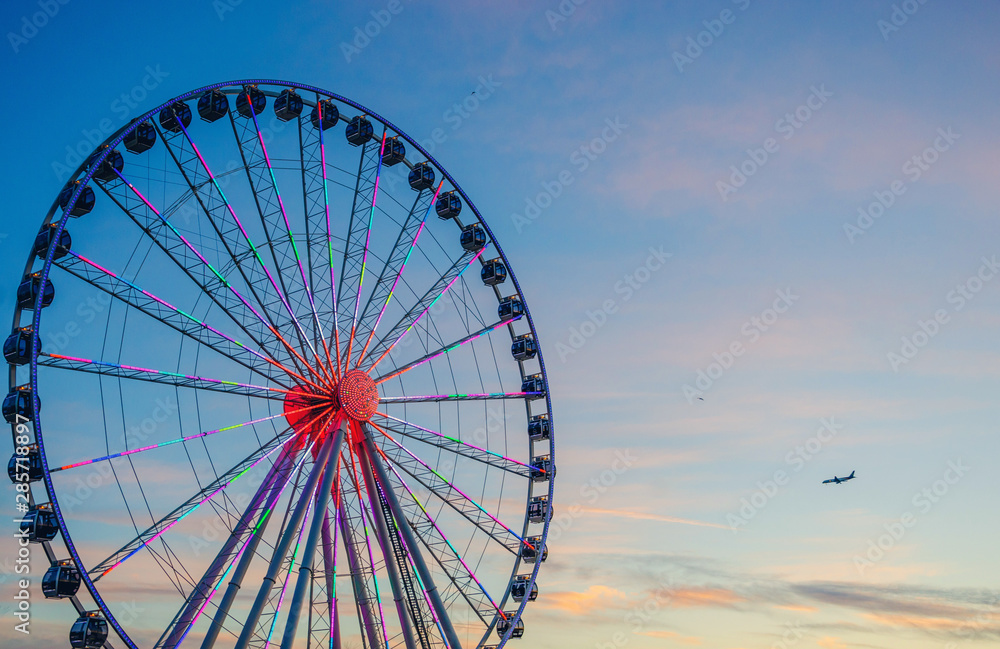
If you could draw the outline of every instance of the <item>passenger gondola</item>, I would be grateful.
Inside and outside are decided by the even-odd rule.
[[[180,133],[190,125],[192,118],[192,113],[189,106],[184,101],[177,101],[162,109],[159,114],[159,122],[161,127],[166,130],[176,133]]]
[[[197,105],[197,109],[200,117],[203,121],[211,123],[227,115],[229,111],[229,103],[228,96],[220,90],[216,89],[207,91],[200,97]]]
[[[90,212],[93,208],[95,204],[95,194],[93,189],[89,185],[83,187],[77,200],[69,214],[72,218],[82,216]],[[82,181],[76,180],[66,185],[60,193],[58,201],[60,208],[65,209],[71,200],[73,193],[77,190]]]
[[[326,130],[336,124],[339,118],[339,109],[331,100],[321,100],[312,110],[310,114],[310,119],[312,124],[315,128],[319,128],[320,124],[320,113],[322,113],[322,130]]]
[[[292,89],[285,89],[279,95],[274,104],[274,109],[276,117],[284,122],[299,117],[303,109],[303,101],[300,95]]]
[[[137,125],[129,134],[125,136],[123,143],[126,149],[133,154],[140,154],[152,148],[156,142],[157,136],[155,129],[147,120]]]
[[[81,581],[81,576],[79,571],[70,559],[65,559],[57,562],[49,567],[42,579],[42,588],[43,594],[46,598],[55,599],[68,598],[74,596],[78,591]]]

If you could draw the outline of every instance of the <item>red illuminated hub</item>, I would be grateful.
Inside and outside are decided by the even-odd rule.
[[[285,397],[283,410],[286,420],[299,437],[313,439],[317,437],[324,419],[333,406],[330,397],[321,394],[309,393],[290,394]],[[328,408],[323,408],[323,404],[328,404]]]
[[[342,378],[336,390],[338,402],[346,415],[356,421],[368,421],[376,412],[379,402],[379,396],[377,386],[368,374],[361,370],[356,369],[347,372]]]

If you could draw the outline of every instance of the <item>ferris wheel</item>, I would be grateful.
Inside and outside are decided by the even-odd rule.
[[[538,594],[536,578],[546,551],[555,473],[554,433],[547,377],[530,312],[507,259],[480,213],[448,172],[411,138],[379,115],[348,99],[311,86],[272,80],[246,80],[209,85],[174,98],[132,122],[96,149],[54,200],[29,254],[4,355],[9,365],[9,391],[1,407],[16,442],[8,470],[26,504],[19,531],[44,551],[49,566],[40,584],[46,598],[69,600],[67,625],[71,647],[177,647],[422,649],[501,646],[524,633],[523,611]]]

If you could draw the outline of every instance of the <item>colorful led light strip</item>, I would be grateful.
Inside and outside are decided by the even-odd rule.
[[[473,499],[459,489],[445,478],[433,468],[407,449],[390,435],[384,429],[369,421],[369,423],[381,432],[388,439],[422,465],[440,479],[452,489],[459,493],[466,500],[471,503],[495,522],[516,538],[529,547],[534,548],[521,537],[479,504]]]
[[[289,412],[270,416],[230,426],[191,435],[164,442],[100,457],[55,468],[49,470],[52,473],[126,456],[187,441],[204,437],[218,433],[256,424],[286,416],[303,412],[317,408],[327,406],[327,404],[319,404]]]
[[[486,248],[484,247],[477,252],[469,261],[467,265],[454,277],[443,290],[400,335],[368,370],[370,372],[388,355],[395,346],[417,323],[451,287],[478,258],[482,255]]]
[[[215,384],[226,385],[286,394],[305,396],[309,393],[293,390],[248,384],[231,381],[201,377],[166,371],[127,365],[87,359],[52,353],[40,352],[38,355],[75,362],[89,364],[157,375],[170,376]]]
[[[543,395],[545,392],[518,392],[516,393],[461,394],[414,396],[384,397],[380,399],[380,403],[430,402],[455,399],[460,400],[515,399],[539,395]]]
[[[376,414],[404,425],[416,428],[441,438],[446,439],[455,443],[472,448],[530,469],[530,465],[524,463],[487,449],[482,448],[456,438],[437,432],[378,411],[377,410]]]
[[[451,345],[436,352],[401,367],[387,375],[375,379],[376,386],[380,384],[434,359],[482,336],[488,334],[497,329],[505,325],[510,324],[518,320],[524,316],[517,316],[508,320],[504,320],[495,324],[475,332]]]
[[[317,94],[317,111],[322,173],[324,198],[324,208],[326,220],[328,256],[330,265],[331,297],[333,308],[333,326],[334,344],[336,355],[336,364],[333,368],[335,378],[339,383],[340,377],[341,352],[339,341],[338,306],[334,263],[333,240],[331,232],[328,186],[326,168],[325,148],[322,107],[322,102]],[[326,338],[324,334],[324,343]]]
[[[361,363],[365,357],[369,346],[380,322],[391,299],[408,261],[425,226],[427,219],[434,205],[445,180],[442,180],[439,185],[423,217],[409,249],[399,270],[396,275],[395,279],[377,318],[372,328],[368,338],[362,351],[358,358],[356,368],[360,367]]]

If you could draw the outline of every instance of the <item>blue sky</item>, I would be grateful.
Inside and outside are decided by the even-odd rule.
[[[24,26],[41,4],[17,0],[0,8],[5,43],[0,59],[9,91],[0,111],[6,124],[0,298],[10,305],[31,238],[62,183],[59,166],[90,131],[114,128],[171,97],[211,82],[250,77],[288,79],[325,88],[371,107],[421,141],[437,138],[432,151],[473,197],[516,269],[546,353],[559,439],[558,534],[539,579],[541,596],[525,617],[531,646],[754,647],[988,647],[1000,640],[996,513],[989,503],[1000,487],[995,470],[1000,307],[997,153],[1000,135],[996,6],[977,2],[766,3],[748,0],[642,6],[595,2],[432,3],[407,1],[366,45],[356,34],[390,3],[188,1],[165,6],[68,1],[36,32]],[[39,601],[38,639],[63,636],[67,615],[45,614]],[[904,530],[876,560],[866,553],[909,514]],[[820,485],[821,480],[855,470],[860,479],[843,486]]]

